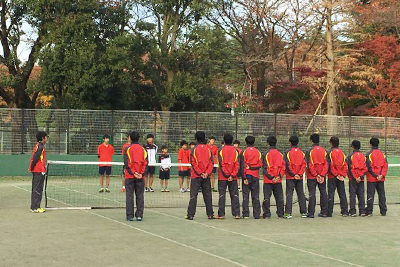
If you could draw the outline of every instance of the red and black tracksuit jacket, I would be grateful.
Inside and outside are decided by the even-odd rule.
[[[346,177],[347,173],[347,169],[346,158],[345,154],[338,148],[332,148],[330,152],[329,150],[328,157],[329,169],[328,174],[328,178],[330,179],[338,177],[336,176],[341,176]]]
[[[224,181],[228,180],[228,179],[231,175],[235,181],[236,180],[238,175],[239,169],[239,153],[233,146],[229,145],[226,145],[219,151],[218,156],[219,162],[218,179]]]
[[[147,150],[144,148],[136,142],[126,148],[124,154],[124,175],[126,179],[131,179],[135,178],[134,175],[135,173],[144,174],[148,163]]]
[[[30,166],[29,168],[30,172],[35,173],[42,173],[46,172],[45,157],[45,146],[41,143],[43,142],[38,142],[34,147],[30,160]]]
[[[363,178],[367,171],[368,171],[366,163],[366,158],[364,154],[362,154],[359,150],[355,150],[350,154],[349,154],[347,158],[348,172],[348,176],[350,180],[354,180],[358,178],[364,179]]]
[[[249,146],[241,153],[240,158],[240,173],[242,178],[245,180],[247,175],[254,177],[258,179],[259,177],[259,170],[262,166],[263,165],[261,160],[262,156],[261,152],[253,146]],[[246,166],[249,166],[249,169],[246,169]]]
[[[366,155],[366,163],[368,171],[367,174],[367,182],[384,182],[387,174],[388,167],[388,163],[385,154],[377,148],[372,148]],[[375,178],[379,175],[381,175],[384,177],[379,181]]]
[[[305,155],[301,149],[295,146],[285,151],[285,153],[284,158],[286,170],[286,179],[290,180],[295,179],[294,175],[298,175],[302,178],[305,171],[306,167]]]
[[[278,177],[281,178],[275,183],[280,183],[282,182],[282,178],[285,172],[285,163],[283,159],[283,155],[275,148],[271,148],[267,150],[263,156],[263,169],[264,185],[265,183],[269,184],[273,184],[272,178]]]
[[[198,145],[194,147],[191,153],[190,158],[190,162],[192,166],[191,171],[191,177],[192,179],[197,178],[201,178],[201,174],[204,173],[208,173],[206,174],[211,175],[214,166],[214,162],[212,154],[208,145],[204,144],[198,144]]]
[[[307,179],[316,179],[317,175],[320,175],[321,177],[325,177],[328,172],[328,163],[326,158],[327,156],[326,150],[317,144],[314,144],[311,149],[307,152],[306,157],[307,167],[308,167],[306,172],[307,176]]]

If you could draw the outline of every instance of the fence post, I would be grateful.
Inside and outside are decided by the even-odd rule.
[[[197,133],[198,130],[198,113],[196,110],[195,117],[195,127]]]
[[[157,127],[157,112],[158,111],[154,110],[154,135],[156,139]]]
[[[68,155],[70,152],[70,141],[69,143],[70,137],[70,109],[67,109],[67,135],[66,137],[67,141],[66,139],[67,145],[67,151],[66,151]]]
[[[22,123],[21,128],[21,154],[24,154],[24,150],[25,136],[25,109],[21,109],[21,125]]]
[[[276,138],[277,136],[277,113],[275,113],[274,116],[274,134]]]
[[[238,115],[239,114],[235,113],[235,139],[238,140]]]
[[[115,120],[114,119],[114,110],[111,110],[111,136],[113,144],[115,147],[114,138],[114,127],[115,129],[114,124]]]
[[[384,121],[385,131],[385,137],[384,135],[385,141],[385,155],[387,155],[387,136],[388,132],[387,134],[388,128],[388,117],[385,117]]]
[[[350,147],[352,136],[352,116],[349,116],[349,153],[351,153],[351,147]]]
[[[312,126],[313,132],[311,133],[315,133],[316,132],[315,129],[315,121],[316,117],[317,116],[313,115],[312,122]]]

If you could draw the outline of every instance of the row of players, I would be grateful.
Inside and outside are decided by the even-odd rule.
[[[318,217],[331,217],[333,213],[334,196],[337,189],[339,195],[342,216],[356,216],[355,200],[357,195],[360,216],[372,216],[375,191],[378,191],[380,212],[384,217],[387,211],[384,186],[388,166],[385,156],[378,148],[380,141],[376,138],[370,138],[371,149],[365,157],[360,151],[360,142],[356,140],[352,141],[353,152],[346,158],[345,154],[339,149],[339,140],[336,136],[330,139],[332,149],[328,152],[319,145],[319,134],[313,134],[309,137],[313,147],[304,154],[298,146],[298,136],[292,136],[289,140],[292,146],[283,155],[276,149],[277,139],[273,135],[267,138],[269,149],[263,154],[254,147],[255,140],[253,136],[246,137],[246,149],[240,153],[233,145],[233,136],[229,134],[224,135],[225,146],[218,151],[218,191],[220,195],[218,205],[218,215],[214,216],[212,205],[212,188],[211,177],[214,167],[214,159],[212,151],[206,141],[205,133],[200,131],[195,134],[197,145],[190,151],[190,199],[186,219],[193,220],[196,210],[198,193],[200,188],[205,202],[208,219],[225,219],[225,207],[226,191],[228,187],[231,199],[232,215],[237,219],[241,218],[237,179],[241,176],[243,189],[242,218],[249,218],[249,198],[251,194],[253,207],[253,217],[258,220],[261,216],[261,207],[259,197],[259,168],[263,171],[263,218],[271,218],[270,199],[273,193],[277,206],[277,218],[292,218],[292,201],[294,189],[297,193],[301,216],[305,218],[314,218],[316,202],[316,187],[320,192],[320,202],[321,210]],[[139,134],[134,131],[129,136],[129,144],[124,151],[124,174],[126,181],[126,217],[129,222],[134,219],[133,206],[133,192],[135,192],[137,209],[135,215],[137,220],[142,220],[144,205],[144,176],[146,172],[148,160],[147,150],[138,144]],[[303,173],[306,173],[309,196],[308,210],[303,189]],[[345,190],[344,179],[349,175],[350,207],[349,211]],[[286,175],[286,209],[284,213],[284,202],[282,184],[282,178]],[[365,207],[364,190],[364,175],[367,175],[367,207]],[[328,182],[328,192],[325,190]]]

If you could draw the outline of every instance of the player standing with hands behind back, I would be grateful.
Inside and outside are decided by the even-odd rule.
[[[148,163],[147,160],[147,151],[143,147],[139,145],[138,141],[140,136],[138,132],[134,131],[130,133],[130,138],[132,142],[132,145],[126,148],[124,152],[124,172],[126,188],[126,219],[129,221],[133,221],[134,213],[134,204],[133,195],[135,192],[136,200],[136,211],[135,216],[137,221],[142,221],[144,209],[144,175]]]
[[[103,162],[110,162],[112,161],[112,157],[114,154],[114,149],[113,147],[110,143],[109,145],[110,137],[107,133],[103,137],[103,143],[99,145],[97,151],[100,163]],[[107,164],[100,164],[99,166],[100,182],[100,187],[99,193],[101,193],[105,192],[110,193],[109,187],[111,170],[111,165]],[[103,187],[104,173],[106,176],[106,188]]]
[[[34,147],[30,161],[30,165],[29,170],[33,176],[32,181],[31,204],[30,210],[34,213],[41,213],[45,212],[45,209],[39,207],[42,199],[43,188],[46,170],[45,155],[45,145],[47,141],[48,137],[46,132],[38,132],[36,136],[38,142]]]

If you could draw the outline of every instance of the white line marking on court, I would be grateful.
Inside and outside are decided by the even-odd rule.
[[[176,244],[205,254],[225,261],[235,265],[245,267],[249,267],[247,266],[242,264],[223,257],[206,251],[186,244],[180,242],[160,235],[141,229],[122,222],[116,220],[99,214],[92,211],[85,210],[81,210],[81,211],[92,214],[107,220],[117,223],[136,230],[143,233],[171,242]],[[27,192],[31,192],[30,191],[24,188],[14,185],[14,187],[23,190]],[[63,203],[67,205],[69,204]]]
[[[349,262],[320,254],[302,249],[283,244],[268,240],[256,237],[241,233],[236,232],[206,224],[195,221],[189,221],[185,219],[172,215],[167,214],[149,209],[146,210],[148,210],[155,213],[169,217],[175,218],[180,220],[184,220],[188,222],[189,223],[195,223],[210,228],[217,230],[226,232],[245,237],[263,242],[293,250],[309,254],[323,258],[328,259],[342,263],[353,266],[364,267],[364,266]]]

